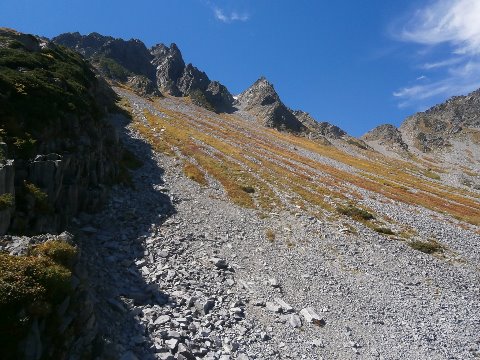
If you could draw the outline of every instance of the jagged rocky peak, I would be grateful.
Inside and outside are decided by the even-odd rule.
[[[404,141],[401,133],[394,125],[388,124],[383,124],[371,130],[361,137],[361,139],[370,144],[374,142],[387,148],[391,150],[401,150],[408,151],[408,145]]]
[[[237,97],[236,105],[240,109],[249,112],[257,118],[264,126],[269,127],[284,131],[290,131],[296,133],[308,133],[308,130],[283,103],[271,83],[266,78],[262,76],[251,86]]]
[[[338,139],[348,134],[339,127],[328,122],[317,122],[309,113],[299,110],[297,110],[292,112],[300,122],[309,129],[313,136],[320,135],[329,138]]]
[[[195,104],[216,112],[230,112],[233,108],[234,99],[225,86],[216,81],[211,81],[205,72],[201,71],[190,63],[186,65],[184,61],[181,53],[177,45],[173,43],[168,47],[163,44],[158,44],[151,48],[151,52],[153,56],[152,64],[156,67],[157,86],[163,92],[175,96],[190,96]]]
[[[451,140],[463,136],[467,136],[472,130],[477,132],[480,127],[480,88],[465,96],[457,96],[453,97],[441,104],[435,106],[424,112],[421,112],[407,118],[400,127],[400,131],[408,144],[424,152],[428,152],[436,149],[440,149],[451,146]]]
[[[277,103],[281,103],[281,101],[273,86],[266,78],[262,76],[255,83],[242,93],[238,96],[237,101],[247,110],[257,106],[266,106],[271,105]]]
[[[182,92],[178,88],[177,82],[181,78],[185,68],[185,63],[181,53],[176,44],[172,43],[170,47],[168,47],[163,44],[158,44],[151,48],[151,53],[153,56],[152,64],[156,67],[156,79],[158,88],[164,92],[174,96],[183,96]]]

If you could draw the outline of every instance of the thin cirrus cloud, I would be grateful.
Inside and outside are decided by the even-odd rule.
[[[243,22],[247,21],[251,18],[250,17],[248,13],[241,13],[234,11],[228,13],[220,8],[216,7],[213,8],[215,18],[220,21],[225,23],[229,23],[237,21]]]
[[[393,94],[399,101],[399,107],[419,107],[429,105],[434,101],[440,101],[450,96],[467,93],[480,87],[480,0],[435,0],[427,6],[415,11],[401,29],[397,29],[396,36],[399,40],[424,46],[425,50],[437,49],[444,45],[448,48],[448,52],[442,56],[428,59],[439,51],[419,51],[416,60],[416,66],[426,72],[436,72],[435,80],[420,85],[416,84],[397,90]]]

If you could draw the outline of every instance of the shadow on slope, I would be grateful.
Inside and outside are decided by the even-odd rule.
[[[148,336],[149,330],[140,319],[144,314],[141,309],[167,305],[169,299],[168,294],[163,293],[156,283],[147,281],[148,273],[141,270],[145,263],[155,263],[161,260],[156,253],[148,252],[145,244],[146,238],[158,241],[155,231],[175,211],[169,196],[163,192],[163,171],[153,159],[153,153],[150,145],[129,135],[127,130],[128,120],[120,114],[111,119],[119,133],[121,140],[126,148],[142,160],[143,164],[140,169],[132,173],[133,187],[119,186],[112,190],[109,202],[104,211],[93,216],[83,215],[82,223],[93,224],[82,228],[84,234],[80,238],[80,246],[82,250],[81,265],[88,273],[87,277],[96,298],[96,313],[100,334],[103,338],[94,351],[93,358],[117,359],[130,352],[142,359],[154,359],[154,348]]]

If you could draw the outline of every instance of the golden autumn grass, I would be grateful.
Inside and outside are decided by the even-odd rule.
[[[192,180],[196,181],[198,183],[203,186],[209,185],[205,177],[205,174],[194,164],[188,161],[187,160],[184,164],[183,170],[185,175]]]
[[[347,204],[347,198],[362,198],[357,188],[381,194],[391,199],[427,208],[476,225],[480,225],[480,196],[476,193],[443,185],[438,182],[440,169],[430,164],[424,167],[403,161],[389,159],[368,149],[358,149],[359,156],[353,156],[333,146],[267,128],[259,128],[233,115],[223,114],[214,116],[201,110],[194,114],[186,114],[169,109],[157,101],[155,107],[168,117],[160,118],[146,112],[147,123],[136,122],[135,126],[147,139],[157,151],[173,156],[179,156],[192,175],[202,181],[203,171],[219,182],[233,202],[242,206],[270,211],[285,207],[277,193],[282,192],[292,195],[291,203],[303,207],[318,207],[331,213],[337,206]],[[255,190],[251,192],[245,191],[247,187]],[[334,166],[331,162],[337,162],[340,166]],[[351,170],[343,170],[345,166]]]

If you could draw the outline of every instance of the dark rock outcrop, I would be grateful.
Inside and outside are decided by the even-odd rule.
[[[206,73],[201,71],[195,67],[191,64],[188,64],[184,69],[182,76],[178,80],[177,84],[178,88],[183,95],[188,95],[194,90],[199,90],[205,92],[210,82],[210,81]]]
[[[131,89],[135,91],[138,95],[143,96],[161,96],[161,94],[158,90],[156,86],[151,80],[144,76],[140,75],[136,75],[128,78],[127,84],[129,85]]]
[[[284,131],[290,131],[296,133],[304,133],[309,131],[283,103],[280,99],[273,86],[265,77],[260,77],[253,85],[238,96],[236,104],[240,109],[248,112],[255,116],[265,126],[275,128]]]
[[[231,112],[233,108],[234,99],[233,97],[226,87],[217,81],[211,81],[205,91],[205,95],[210,104],[216,109],[220,112]]]
[[[346,132],[337,126],[334,125],[327,122],[318,122],[309,114],[303,111],[298,110],[292,112],[301,123],[311,132],[311,136],[314,138],[318,136],[323,136],[327,138],[334,139],[338,139],[347,134]]]

